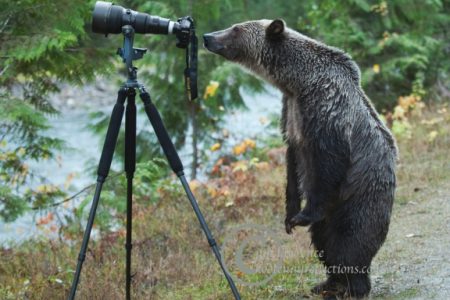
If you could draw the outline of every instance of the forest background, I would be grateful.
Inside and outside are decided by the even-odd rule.
[[[0,218],[6,223],[31,212],[38,214],[37,223],[48,228],[49,236],[59,236],[61,243],[79,239],[90,203],[92,190],[88,187],[79,193],[70,188],[70,178],[65,185],[55,185],[36,170],[30,170],[29,163],[56,160],[56,152],[65,150],[65,141],[48,135],[49,118],[60,113],[49,99],[60,92],[67,84],[80,87],[101,79],[116,87],[124,78],[124,68],[114,51],[123,43],[120,35],[106,37],[91,32],[91,17],[94,1],[74,0],[68,1],[32,0],[10,1],[0,0]],[[448,140],[448,132],[441,125],[448,121],[450,50],[450,1],[433,0],[421,1],[394,0],[386,1],[353,0],[289,1],[244,0],[152,1],[133,0],[116,3],[135,10],[172,19],[186,15],[194,16],[198,36],[245,20],[283,18],[291,28],[348,52],[360,66],[363,88],[400,142],[409,143],[417,132],[416,123],[423,125],[423,141],[433,144]],[[237,184],[229,178],[243,173],[241,180],[273,163],[273,150],[282,149],[280,134],[229,142],[223,119],[232,111],[246,109],[242,93],[264,93],[269,88],[263,82],[231,64],[199,47],[199,99],[192,102],[186,100],[183,81],[184,51],[176,48],[174,36],[136,36],[135,46],[148,48],[150,52],[139,62],[139,77],[149,88],[177,148],[184,147],[188,149],[191,185],[205,192],[204,199],[222,199],[226,205],[232,203],[228,185]],[[180,191],[170,174],[154,135],[149,128],[138,132],[138,165],[136,180],[135,198],[143,210],[158,207],[163,200],[180,197]],[[120,167],[114,170],[103,197],[96,225],[102,238],[114,233],[124,220],[125,206],[124,198],[126,184]],[[93,121],[88,125],[96,135],[104,137],[109,115],[103,111],[88,111]],[[120,139],[115,160],[120,163],[123,159],[123,139]],[[62,214],[58,213],[62,206],[74,200],[78,203]],[[279,115],[275,115],[266,126],[277,127]],[[93,165],[85,168],[94,179],[95,170]],[[430,118],[423,112],[431,109],[436,113]],[[227,181],[218,188],[215,180]],[[194,180],[204,174],[202,182]]]

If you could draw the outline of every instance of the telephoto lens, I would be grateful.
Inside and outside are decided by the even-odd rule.
[[[176,24],[168,19],[163,18],[156,16],[152,16],[148,14],[138,12],[107,2],[101,1],[97,1],[93,13],[92,29],[94,33],[108,34],[117,34],[122,32],[122,27],[125,25],[131,25],[134,29],[136,33],[147,34],[145,33],[160,34],[172,34],[173,29]]]

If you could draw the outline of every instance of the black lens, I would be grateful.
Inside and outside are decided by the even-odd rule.
[[[101,1],[97,1],[95,5],[93,13],[92,30],[96,33],[102,33],[106,34],[108,33],[107,22],[111,9],[112,5],[111,3]]]
[[[110,33],[114,34],[121,33],[123,25],[130,25],[134,28],[136,33],[140,33],[144,34],[148,33],[159,34],[168,34],[170,21],[169,19],[162,18],[143,13],[136,12],[108,2],[97,1],[93,12],[92,30],[96,33],[108,34]]]
[[[170,19],[161,18],[156,16],[152,16],[144,13],[136,13],[135,17],[135,21],[133,25],[137,33],[141,33],[164,34],[168,34],[168,30]]]

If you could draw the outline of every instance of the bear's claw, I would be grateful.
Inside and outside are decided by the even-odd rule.
[[[287,218],[286,217],[285,224],[285,229],[287,234],[292,234],[292,229],[294,228],[290,222],[291,221]]]

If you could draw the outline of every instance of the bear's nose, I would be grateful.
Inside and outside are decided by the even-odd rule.
[[[217,40],[216,35],[214,32],[212,33],[208,33],[203,35],[204,43],[205,48],[212,52],[217,53],[223,49],[224,49],[224,46]]]
[[[204,43],[204,45],[207,49],[210,43],[213,38],[213,35],[209,33],[203,35]]]

